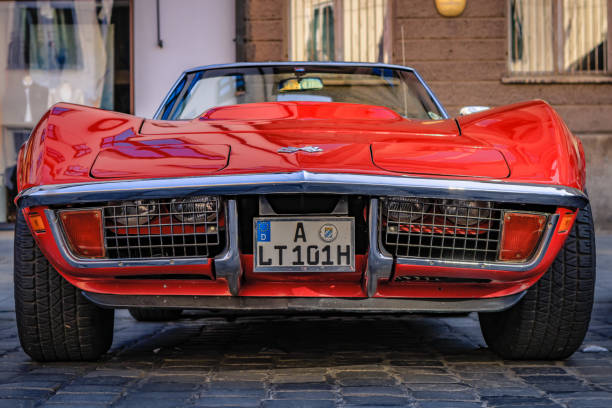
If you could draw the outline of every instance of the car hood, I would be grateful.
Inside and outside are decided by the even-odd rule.
[[[106,139],[91,169],[91,175],[96,178],[120,178],[169,177],[240,173],[308,171],[383,174],[415,174],[468,177],[505,178],[509,176],[509,169],[502,153],[488,145],[461,135],[455,119],[437,120],[409,120],[384,107],[341,103],[280,102],[237,105],[211,109],[198,118],[188,121],[170,121],[144,120],[138,134],[119,135],[115,138]]]

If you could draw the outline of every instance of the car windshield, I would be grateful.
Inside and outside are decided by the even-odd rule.
[[[222,106],[264,102],[299,101],[324,102],[336,102],[375,105],[386,107],[407,118],[430,120],[445,117],[417,76],[412,71],[381,66],[323,65],[263,65],[261,66],[226,67],[189,72],[179,81],[157,114],[156,119],[173,120],[189,120],[200,116],[209,109]]]

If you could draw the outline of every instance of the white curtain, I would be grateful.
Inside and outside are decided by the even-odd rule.
[[[111,19],[113,0],[104,0],[96,4],[96,0],[80,0],[76,1],[0,2],[0,76],[3,80],[0,86],[0,124],[13,127],[32,127],[38,119],[51,105],[62,101],[106,108],[113,108],[113,29]]]

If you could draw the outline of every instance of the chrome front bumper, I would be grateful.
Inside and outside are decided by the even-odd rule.
[[[588,197],[581,191],[567,186],[511,183],[502,181],[476,181],[472,180],[334,173],[314,173],[306,171],[288,173],[274,173],[173,178],[117,181],[105,181],[71,184],[36,186],[23,191],[17,196],[17,203],[20,208],[43,205],[157,198],[169,198],[181,196],[208,195],[231,195],[293,193],[359,194],[373,196],[395,196],[399,195],[418,197],[475,200],[548,205],[574,208],[584,208],[588,203]]]
[[[292,173],[259,174],[98,182],[82,184],[54,185],[34,187],[19,193],[18,202],[20,207],[74,203],[89,203],[114,200],[124,200],[201,195],[228,195],[284,193],[360,194],[374,196],[401,195],[421,197],[492,201],[549,205],[572,208],[582,208],[588,204],[588,199],[584,193],[571,187],[521,184],[501,182],[367,175],[315,173],[303,171]],[[406,258],[395,259],[381,248],[379,226],[379,200],[372,197],[369,212],[369,235],[370,247],[364,281],[368,296],[372,297],[376,292],[379,279],[390,279],[395,261],[397,264],[511,271],[522,272],[535,268],[541,261],[552,238],[558,219],[558,215],[551,215],[536,255],[527,263],[467,262]],[[227,220],[227,246],[224,252],[214,259],[216,277],[226,278],[232,295],[239,294],[242,272],[238,242],[238,218],[236,200],[228,199],[226,208]],[[210,259],[191,258],[181,259],[99,260],[76,258],[69,251],[59,224],[52,210],[47,210],[46,214],[61,254],[70,265],[79,268],[128,267],[147,265],[176,265],[188,263],[209,263]]]

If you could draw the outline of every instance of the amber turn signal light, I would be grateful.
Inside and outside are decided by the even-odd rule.
[[[546,223],[547,218],[545,215],[514,212],[506,212],[504,215],[504,223],[502,233],[501,247],[499,255],[499,260],[504,261],[511,261],[518,262],[527,260],[532,256],[539,242]]]
[[[102,220],[101,210],[72,210],[60,212],[60,217],[68,243],[72,251],[75,255],[87,258],[99,258],[105,256],[105,251],[103,239]]]
[[[570,212],[562,215],[559,224],[558,233],[565,233],[569,231],[573,223],[575,213]]]
[[[45,232],[45,226],[44,221],[41,214],[34,212],[29,214],[29,223],[32,230],[36,233],[40,233]]]

